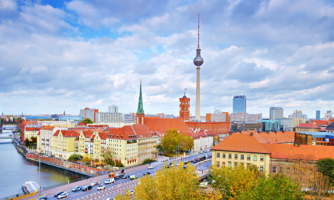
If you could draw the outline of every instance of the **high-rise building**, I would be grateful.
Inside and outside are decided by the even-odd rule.
[[[84,119],[89,118],[90,120],[95,122],[96,120],[95,115],[98,111],[98,109],[93,109],[95,108],[89,109],[91,108],[87,108],[83,109],[80,109],[80,116],[84,118]]]
[[[190,98],[188,98],[185,94],[184,92],[184,96],[181,98],[179,98],[180,102],[180,115],[179,113],[180,118],[181,118],[186,121],[189,121],[190,117],[190,110],[189,112],[190,104]]]
[[[137,120],[136,118],[136,124],[144,124],[144,113],[143,104],[142,97],[142,93],[141,80],[140,82],[140,91],[139,96],[138,107],[136,116]]]
[[[113,123],[122,122],[123,120],[123,114],[121,113],[104,112],[103,112],[97,112],[95,116],[96,121],[94,122],[106,122]]]
[[[320,110],[317,110],[316,113],[316,120],[320,120]]]
[[[118,113],[118,106],[112,105],[111,104],[108,108],[109,112],[112,113]]]
[[[303,118],[303,115],[301,110],[295,110],[292,115],[292,118],[299,118],[297,119],[302,118]]]
[[[307,121],[307,116],[308,115],[304,114],[303,113],[302,118]]]
[[[199,40],[199,27],[200,29],[199,23],[199,19],[200,15],[198,13],[198,46],[196,50],[196,56],[193,61],[195,66],[197,66],[196,71],[197,69],[197,76],[196,93],[196,121],[201,121],[200,110],[200,66],[202,65],[204,61],[202,57],[201,56],[201,52]]]
[[[233,113],[244,113],[245,115],[246,111],[246,96],[244,95],[240,95],[238,96],[234,96],[233,101]]]
[[[271,120],[279,119],[283,118],[283,108],[281,107],[270,107],[270,115],[269,115]]]

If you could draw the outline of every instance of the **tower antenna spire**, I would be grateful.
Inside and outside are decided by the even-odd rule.
[[[198,14],[198,49],[200,49],[200,41],[199,43],[200,35],[200,14]]]

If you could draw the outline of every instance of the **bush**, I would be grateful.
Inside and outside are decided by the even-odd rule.
[[[149,159],[151,158],[146,158],[148,159],[144,159],[143,164],[147,164],[155,161],[156,160]]]
[[[72,162],[78,161],[78,160],[83,158],[83,156],[76,154],[72,154],[68,159],[68,161],[74,161]]]
[[[108,165],[115,166],[115,161],[111,160],[110,159],[107,163]],[[124,166],[120,161],[116,161],[116,167],[124,167]]]

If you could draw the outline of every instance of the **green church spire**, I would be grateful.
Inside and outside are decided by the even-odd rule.
[[[138,107],[137,114],[144,114],[143,103],[142,99],[142,95],[141,80],[140,82],[140,91],[139,98]]]

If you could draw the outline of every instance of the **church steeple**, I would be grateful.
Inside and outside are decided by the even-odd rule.
[[[139,100],[138,105],[137,114],[144,114],[143,104],[142,97],[142,93],[141,80],[140,82],[140,87]]]
[[[136,117],[136,123],[139,124],[144,124],[144,111],[143,106],[142,93],[141,80],[140,82],[140,88],[139,99],[137,112]]]

